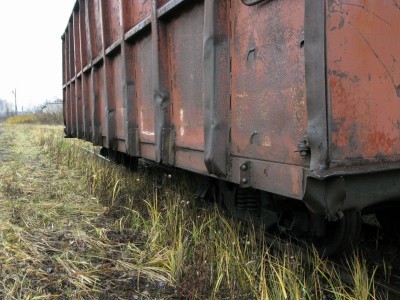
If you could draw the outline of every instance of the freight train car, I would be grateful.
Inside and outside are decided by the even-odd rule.
[[[88,140],[99,146],[114,159],[122,158],[133,165],[139,158],[201,174],[213,180],[216,197],[231,213],[245,219],[249,217],[268,228],[285,232],[312,242],[328,255],[347,250],[359,240],[361,213],[376,213],[383,226],[393,231],[400,222],[393,210],[400,199],[400,29],[400,2],[395,0],[116,0],[77,0],[63,37],[63,89],[65,132],[67,136]]]

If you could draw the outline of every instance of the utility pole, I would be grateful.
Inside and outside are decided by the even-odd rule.
[[[17,101],[16,88],[11,92],[14,94],[15,106],[15,115],[19,114],[18,113],[17,108]]]

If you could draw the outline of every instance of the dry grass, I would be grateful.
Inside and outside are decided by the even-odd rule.
[[[62,113],[45,113],[37,112],[39,113],[21,115],[8,117],[6,121],[8,125],[9,124],[13,125],[18,124],[48,124],[59,125],[63,124],[63,117]]]
[[[243,229],[242,225],[227,218],[211,203],[195,202],[193,194],[195,183],[179,173],[167,175],[151,166],[131,174],[119,166],[110,165],[91,156],[79,147],[84,142],[62,139],[62,127],[7,125],[0,136],[0,255],[0,299],[162,299],[169,298],[192,299],[376,299],[373,286],[363,260],[356,256],[347,263],[353,271],[354,285],[350,286],[340,281],[338,273],[314,252],[309,253],[314,262],[313,266],[301,261],[301,256],[289,249],[286,253],[275,253],[265,244],[262,232],[251,228]]]
[[[38,123],[38,121],[37,117],[33,114],[26,114],[28,115],[12,116],[8,118],[7,119],[7,123],[10,124],[31,124]]]

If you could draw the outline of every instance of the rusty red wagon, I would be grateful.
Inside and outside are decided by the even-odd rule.
[[[103,147],[112,156],[122,155],[132,162],[140,158],[212,177],[217,186],[218,196],[231,211],[240,216],[251,215],[268,227],[274,226],[299,236],[311,236],[328,254],[341,252],[357,241],[359,234],[361,213],[376,212],[383,225],[390,230],[399,224],[398,217],[391,212],[400,199],[400,64],[400,2],[396,0],[268,0],[77,0],[63,38],[63,83],[65,130],[67,136],[85,139]]]

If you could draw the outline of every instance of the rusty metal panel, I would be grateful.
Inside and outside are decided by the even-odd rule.
[[[87,1],[87,6],[88,14],[87,18],[88,26],[90,34],[91,55],[92,59],[102,53],[103,48],[102,25],[102,20],[100,8],[100,0],[95,0],[91,1]]]
[[[104,77],[104,67],[102,63],[92,69],[93,106],[93,120],[94,124],[93,129],[93,140],[96,145],[108,146],[106,142],[106,138],[108,135],[108,131],[106,117],[106,109]]]
[[[155,152],[156,153],[155,149],[155,145],[153,144],[141,143],[140,146],[140,156],[146,159],[154,161],[156,160]]]
[[[73,136],[77,136],[77,108],[76,93],[76,89],[75,87],[76,85],[75,81],[71,83],[70,88],[70,110],[71,118],[70,116],[72,126],[71,127],[71,133]]]
[[[68,30],[66,36],[68,40],[68,51],[67,55],[68,65],[68,78],[71,79],[75,76],[74,54],[73,32],[73,27],[72,22],[69,22],[68,26]]]
[[[64,110],[64,121],[66,126],[65,130],[66,136],[70,136],[71,134],[71,127],[70,108],[70,87],[71,86],[67,85],[64,90],[63,108]]]
[[[173,126],[176,130],[176,147],[203,151],[204,147],[204,130],[203,97],[203,39],[204,5],[201,3],[197,3],[183,11],[179,10],[179,17],[173,17],[169,20],[167,25],[168,45],[161,48],[165,51],[169,51],[170,95],[173,109],[172,114],[172,120]]]
[[[65,111],[64,111],[66,123],[66,134],[69,136],[71,136],[72,132],[72,127],[71,129],[72,124],[71,113],[70,91],[70,85],[66,87],[66,89],[64,103],[64,107]]]
[[[350,2],[335,0],[327,2],[326,34],[327,46],[327,66],[328,92],[330,107],[329,121],[330,155],[332,166],[361,164],[394,160],[400,153],[400,38],[399,32],[400,24],[400,7],[398,2],[389,0],[376,1],[357,0]]]
[[[121,37],[121,20],[120,16],[121,8],[121,0],[107,0],[102,2],[102,12],[103,18],[102,22],[107,26],[103,26],[105,44],[105,48],[109,47]]]
[[[87,32],[85,20],[86,16],[85,0],[80,0],[79,3],[79,12],[78,10],[79,16],[79,27],[80,45],[81,65],[80,71],[83,67],[85,67],[89,62],[88,53],[88,49]]]
[[[92,102],[93,97],[91,93],[92,89],[91,84],[91,77],[90,73],[83,73],[82,78],[83,78],[82,83],[82,100],[83,104],[84,124],[84,135],[85,139],[91,141],[92,139]]]
[[[67,46],[66,37],[66,33],[64,33],[64,34],[62,37],[62,84],[64,85],[66,84],[68,79],[67,72],[67,64],[66,60],[67,54]],[[64,88],[65,90],[65,87]]]
[[[307,130],[307,115],[305,94],[304,31],[304,1],[281,0],[269,2],[259,6],[246,7],[239,1],[231,1],[231,14],[232,33],[231,42],[232,67],[231,106],[232,118],[231,125],[231,154],[235,156],[296,165],[300,165],[304,163],[300,155],[296,152],[298,143],[303,140]]]
[[[147,17],[151,15],[151,0],[123,0],[122,4],[123,6],[124,29],[124,32],[130,31],[129,30]]]
[[[296,199],[302,199],[304,190],[303,189],[303,170],[302,166],[290,165],[260,160],[253,160],[249,161],[249,159],[233,157],[232,160],[232,165],[239,166],[232,169],[232,181],[241,184],[242,186],[246,186],[243,182],[244,178],[253,187],[262,190],[266,190],[281,195]],[[248,164],[245,172],[239,167],[246,163]]]
[[[68,135],[69,130],[69,126],[68,113],[67,115],[68,110],[67,93],[67,89],[69,89],[65,86],[63,89],[63,117],[65,129],[65,134]]]
[[[78,138],[83,138],[83,111],[82,90],[82,82],[81,77],[80,77],[76,79],[75,89],[76,109],[76,121],[77,125],[76,132]]]
[[[75,58],[74,56],[75,62],[75,67],[76,73],[77,75],[82,68],[81,55],[81,44],[80,29],[79,16],[79,12],[74,11],[73,14],[73,25],[74,33],[73,31],[74,48]]]
[[[138,125],[140,137],[140,141],[143,143],[155,143],[154,114],[154,92],[152,86],[152,57],[150,49],[152,41],[150,32],[146,31],[144,34],[137,38],[133,46],[133,49],[134,69],[132,70],[135,81],[136,97],[138,110]]]
[[[161,7],[170,2],[174,2],[173,1],[165,0],[157,0],[157,7]]]
[[[85,39],[86,43],[82,49],[86,48],[86,52],[85,50],[86,55],[82,56],[85,58],[86,57],[87,59],[84,64],[84,66],[88,65],[91,61],[93,56],[92,55],[92,39],[91,26],[89,10],[91,6],[90,5],[91,0],[80,0],[83,1],[81,7],[80,5],[80,9],[84,9],[84,11],[82,11],[82,17],[81,22],[84,22],[84,25],[81,26],[81,31],[85,31]],[[82,42],[83,44],[83,39]]]
[[[200,173],[207,174],[207,170],[204,163],[204,153],[200,151],[193,151],[181,148],[180,148],[176,150],[175,159],[175,166],[179,168],[180,168],[194,172]]]
[[[121,45],[121,69],[122,73],[121,77],[122,91],[122,99],[125,110],[125,133],[126,153],[131,156],[137,157],[140,155],[138,121],[138,111],[135,82],[134,73],[134,58],[133,54],[134,48],[131,43],[126,40],[124,35]],[[121,8],[122,22],[121,26],[122,34],[125,34],[126,23],[125,16],[131,10],[126,6],[127,2],[123,0]]]
[[[107,62],[107,77],[106,84],[107,82],[108,110],[108,114],[112,115],[110,119],[114,123],[110,126],[114,126],[115,138],[121,140],[125,140],[125,108],[123,103],[122,94],[122,72],[121,67],[122,59],[121,54],[118,50],[113,56],[106,58]]]

